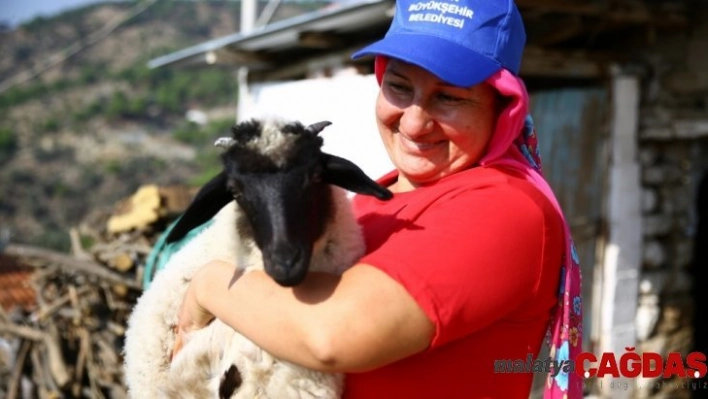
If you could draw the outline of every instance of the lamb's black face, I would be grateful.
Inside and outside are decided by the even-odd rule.
[[[192,229],[209,220],[223,207],[235,199],[244,212],[236,226],[242,239],[252,238],[262,253],[265,271],[277,282],[285,287],[299,284],[307,273],[314,245],[328,227],[335,209],[332,199],[332,184],[360,194],[371,195],[382,200],[389,200],[393,194],[372,180],[357,166],[348,160],[321,152],[322,140],[317,134],[330,122],[319,122],[306,127],[299,123],[265,123],[254,120],[233,127],[233,137],[217,141],[218,145],[228,147],[222,155],[224,170],[204,185],[188,208],[169,233],[165,242],[172,243],[183,238]]]
[[[227,187],[243,211],[243,219],[238,223],[239,234],[243,236],[251,236],[262,253],[265,271],[279,284],[285,286],[293,286],[299,284],[304,278],[308,270],[314,243],[323,234],[330,211],[331,188],[321,180],[321,165],[318,145],[315,153],[308,154],[305,150],[312,147],[303,146],[303,150],[290,152],[289,157],[277,164],[267,157],[238,148],[230,149],[224,156],[225,164],[228,178]]]

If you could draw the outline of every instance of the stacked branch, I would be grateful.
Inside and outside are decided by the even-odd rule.
[[[5,313],[0,306],[0,398],[125,398],[126,394],[122,365],[123,340],[129,314],[141,293],[145,262],[156,240],[165,227],[189,202],[192,192],[184,188],[146,186],[142,188],[132,197],[120,204],[114,213],[106,217],[99,217],[99,229],[86,224],[71,231],[72,255],[39,248],[13,244],[6,247],[0,259],[0,275],[3,259],[15,259],[33,271],[29,282],[36,295],[36,307],[29,311],[17,310]],[[86,241],[94,242],[87,247]]]

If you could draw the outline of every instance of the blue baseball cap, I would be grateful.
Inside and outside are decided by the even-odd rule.
[[[395,58],[422,67],[448,83],[462,87],[473,86],[485,80],[500,69],[505,68],[518,76],[526,37],[525,28],[520,14],[513,0],[397,0],[393,20],[384,38],[356,52],[352,57],[354,59],[369,55],[380,55]]]

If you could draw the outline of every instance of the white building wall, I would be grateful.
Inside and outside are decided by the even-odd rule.
[[[627,347],[636,347],[636,336],[635,319],[637,312],[637,302],[642,256],[642,233],[640,167],[638,160],[637,147],[639,104],[639,82],[637,77],[616,72],[612,84],[612,120],[610,146],[611,160],[609,171],[608,204],[608,242],[605,250],[602,274],[600,336],[599,353],[614,352],[616,356],[621,356]],[[602,396],[608,398],[627,398],[632,396],[635,381],[609,377],[604,380],[601,388]],[[618,381],[623,386],[627,384],[628,389],[616,389]]]
[[[378,86],[373,75],[364,76],[347,74],[330,78],[323,78],[284,82],[252,84],[250,88],[249,106],[240,108],[239,121],[254,117],[275,116],[298,120],[305,124],[327,120],[334,123],[319,134],[324,138],[324,151],[347,159],[357,164],[372,178],[377,178],[394,168],[382,144],[376,125],[374,112]]]

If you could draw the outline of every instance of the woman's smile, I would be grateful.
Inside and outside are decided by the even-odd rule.
[[[498,96],[492,87],[484,83],[469,87],[453,86],[420,67],[396,60],[390,60],[384,73],[376,109],[377,124],[389,156],[399,172],[398,190],[407,191],[424,184],[432,183],[443,177],[470,167],[476,163],[483,153],[494,131],[497,116]]]
[[[445,149],[447,141],[445,140],[423,142],[414,140],[406,136],[403,133],[399,132],[394,135],[396,141],[405,153],[412,155],[427,156],[425,155],[436,150]]]

